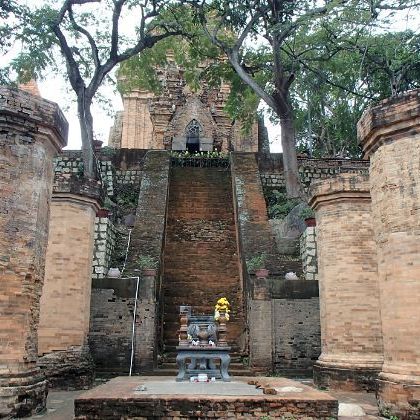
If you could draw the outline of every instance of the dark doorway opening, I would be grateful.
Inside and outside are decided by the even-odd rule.
[[[189,153],[196,153],[200,151],[200,126],[197,120],[193,119],[188,125],[186,128],[186,148]]]

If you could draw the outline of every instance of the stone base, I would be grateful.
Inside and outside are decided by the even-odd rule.
[[[36,369],[24,372],[5,374],[0,374],[0,418],[5,417],[9,418],[22,417],[26,417],[43,411],[46,407],[46,402],[48,391],[48,384],[40,370]]]
[[[180,419],[229,418],[304,418],[308,420],[338,418],[338,401],[326,393],[322,392],[298,382],[283,378],[264,377],[252,378],[238,377],[230,382],[206,382],[202,383],[176,382],[174,377],[141,377],[118,377],[79,396],[74,402],[75,412],[75,419],[85,420],[96,419],[134,418],[138,419],[163,418],[170,420]]]
[[[64,351],[55,351],[39,358],[37,363],[45,375],[49,382],[50,388],[68,390],[89,389],[93,383],[94,377],[94,362],[87,348],[83,347],[74,347]]]
[[[379,409],[381,414],[387,417],[396,416],[402,419],[409,420],[420,419],[420,376],[417,381],[410,380],[402,375],[393,375],[380,373],[378,381],[378,388],[377,397]],[[410,379],[415,379],[411,377]]]
[[[327,366],[318,362],[313,366],[313,376],[315,385],[320,388],[330,389],[337,389],[347,391],[362,391],[375,392],[377,388],[377,382],[376,382],[380,369],[364,367],[336,367],[329,365]]]

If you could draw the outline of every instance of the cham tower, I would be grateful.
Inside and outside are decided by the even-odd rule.
[[[114,148],[129,149],[150,149],[198,152],[217,151],[236,151],[247,152],[268,151],[268,141],[265,129],[261,121],[254,123],[251,130],[248,134],[243,134],[241,124],[229,117],[224,109],[231,87],[226,83],[222,83],[219,88],[210,88],[203,82],[201,89],[195,92],[187,85],[183,72],[175,63],[172,54],[168,53],[168,65],[158,70],[158,77],[163,90],[158,94],[139,88],[123,94],[123,102],[124,110],[117,113],[114,125],[111,129],[109,139],[109,146]]]

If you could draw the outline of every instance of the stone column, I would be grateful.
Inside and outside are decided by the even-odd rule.
[[[22,91],[0,86],[0,416],[25,416],[44,408],[47,392],[46,382],[36,366],[37,354],[37,331],[39,319],[39,304],[44,277],[44,269],[48,232],[49,203],[51,195],[53,172],[53,156],[66,144],[68,125],[60,110],[56,104]]]
[[[250,296],[248,300],[248,309],[249,331],[250,340],[249,341],[250,365],[255,372],[264,373],[271,373],[273,369],[273,315],[272,302],[270,290],[270,280],[266,277],[260,277],[251,275],[251,285]]]
[[[310,204],[316,212],[321,324],[321,355],[314,366],[314,381],[319,386],[350,390],[375,389],[375,380],[382,364],[382,340],[379,305],[379,297],[375,241],[372,228],[371,205],[368,177],[363,175],[344,174],[313,184]]]
[[[140,276],[135,333],[134,365],[133,370],[136,374],[148,372],[152,372],[156,362],[157,336],[157,329],[158,325],[157,318],[157,310],[156,291],[157,271],[148,269],[142,272]]]
[[[50,228],[46,258],[45,279],[41,303],[39,331],[39,346],[38,351],[40,358],[38,362],[53,387],[64,389],[82,389],[90,386],[93,379],[94,369],[87,342],[89,330],[93,251],[94,245],[95,216],[100,207],[98,184],[94,181],[79,183],[74,179],[65,187],[55,185],[51,205]]]
[[[384,345],[384,362],[379,381],[378,399],[381,410],[408,419],[419,418],[420,414],[420,89],[385,101],[365,112],[358,124],[358,134],[366,156],[370,158],[370,179],[374,228],[378,250],[379,285],[380,289],[382,325]]]

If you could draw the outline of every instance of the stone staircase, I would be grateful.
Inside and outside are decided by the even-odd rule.
[[[231,302],[232,308],[231,319],[228,323],[227,341],[232,348],[232,362],[231,371],[245,371],[242,358],[245,354],[245,326],[243,289],[239,269],[237,237],[234,214],[230,168],[214,168],[172,167],[170,172],[169,193],[164,251],[162,295],[161,297],[163,354],[161,358],[162,363],[157,373],[170,374],[175,370],[175,347],[178,343],[179,315],[179,305],[190,305],[194,314],[212,314],[217,299],[224,296]]]

